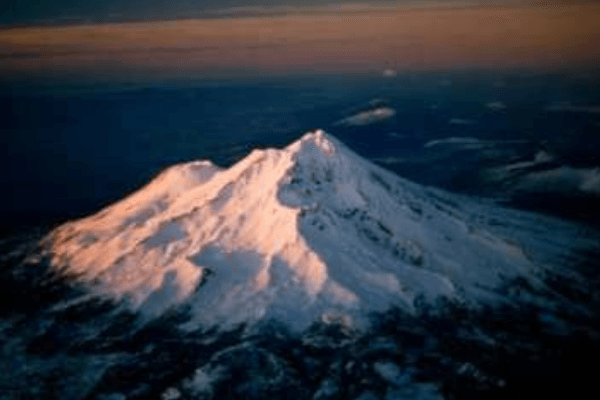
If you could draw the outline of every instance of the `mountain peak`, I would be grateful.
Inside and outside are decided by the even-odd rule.
[[[80,277],[95,293],[123,300],[133,308],[155,315],[184,302],[192,307],[195,323],[207,325],[233,324],[275,318],[301,329],[316,320],[359,320],[371,312],[397,306],[414,313],[416,301],[433,303],[440,297],[466,302],[497,301],[497,296],[481,287],[496,287],[507,278],[532,274],[536,267],[517,244],[469,226],[467,209],[450,195],[424,188],[400,178],[360,157],[321,129],[306,134],[283,150],[257,150],[224,171],[203,160],[171,167],[142,189],[92,216],[61,225],[48,237],[54,267]]]
[[[335,146],[333,142],[333,138],[320,129],[318,129],[303,136],[300,141],[305,147],[309,144],[313,146],[327,156],[332,156],[335,152]]]
[[[285,150],[301,158],[311,157],[314,160],[317,156],[327,157],[331,157],[335,155],[337,146],[339,145],[334,138],[320,129],[304,134],[299,140],[289,145]]]

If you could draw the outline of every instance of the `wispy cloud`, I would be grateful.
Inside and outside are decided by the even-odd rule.
[[[453,118],[449,120],[449,124],[452,125],[472,125],[476,124],[476,120],[457,118]]]
[[[568,191],[577,190],[585,193],[596,194],[600,194],[600,168],[575,168],[568,166],[563,166],[555,169],[539,172],[531,173],[524,177],[519,184],[519,188],[534,191]]]
[[[506,109],[506,105],[503,102],[499,101],[495,101],[493,102],[489,102],[485,104],[486,108],[487,108],[493,111],[500,111]]]
[[[389,165],[400,164],[406,162],[408,162],[415,161],[408,158],[397,157],[393,156],[388,156],[390,157],[384,157],[374,158],[373,161],[383,164]]]
[[[393,138],[396,139],[405,139],[409,137],[409,135],[405,134],[401,134],[397,132],[391,132],[387,134],[389,135],[388,136]]]
[[[349,117],[340,120],[334,123],[334,125],[351,126],[362,126],[380,122],[387,120],[393,117],[397,113],[394,109],[387,107],[379,107],[377,108],[361,112]]]
[[[539,150],[535,155],[533,160],[527,161],[522,161],[497,167],[486,169],[483,174],[489,180],[499,182],[516,175],[523,173],[523,171],[536,166],[554,161],[556,157],[544,150]]]
[[[450,137],[444,139],[432,140],[428,142],[424,145],[425,148],[429,148],[442,145],[446,145],[457,146],[463,149],[480,149],[491,144],[476,138],[470,137]]]
[[[562,112],[583,113],[600,114],[600,105],[575,105],[569,102],[556,102],[547,107],[546,106],[546,111],[555,112]]]
[[[428,142],[423,146],[426,148],[430,148],[438,146],[450,146],[454,148],[476,150],[499,145],[512,144],[527,143],[527,140],[483,140],[472,137],[449,137],[447,138],[432,140]]]

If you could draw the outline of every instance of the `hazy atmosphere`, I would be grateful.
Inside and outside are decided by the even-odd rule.
[[[598,398],[596,363],[600,354],[600,5],[595,1],[396,1],[360,2],[228,0],[218,1],[11,1],[0,4],[0,170],[0,399],[164,400],[193,399],[405,400]]]
[[[192,5],[178,2],[161,12],[159,5],[144,4],[154,21],[118,22],[104,23],[117,5],[103,3],[86,7],[68,4],[60,9],[83,14],[68,26],[8,28],[0,32],[0,64],[3,76],[36,75],[72,75],[91,74],[101,77],[105,74],[156,74],[173,77],[260,73],[365,72],[380,72],[390,68],[396,70],[446,70],[456,68],[532,68],[548,71],[570,68],[595,68],[600,56],[597,44],[600,39],[600,6],[593,3],[510,3],[505,6],[469,3],[392,2],[369,4],[268,5],[264,7],[231,3],[236,8],[213,10],[214,5],[202,3],[197,6],[200,14],[196,15]],[[36,21],[20,10],[21,4],[16,2],[12,8],[2,14],[5,25]],[[138,15],[133,4],[116,13],[124,20],[146,18]],[[58,12],[57,4],[47,9],[27,8],[32,15],[53,15]],[[60,25],[59,17],[45,21]]]

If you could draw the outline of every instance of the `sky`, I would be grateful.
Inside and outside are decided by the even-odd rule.
[[[51,23],[97,21],[115,21],[137,19],[192,18],[225,15],[238,15],[246,13],[277,12],[299,8],[353,8],[404,5],[419,6],[437,4],[447,4],[482,3],[482,1],[468,0],[378,0],[374,1],[354,0],[214,0],[101,0],[94,1],[84,0],[5,0],[0,3],[0,24],[6,26],[22,24]],[[504,3],[512,3],[516,1],[504,0]],[[488,0],[488,4],[494,0]]]
[[[131,0],[123,2],[104,0],[95,3],[72,0],[54,2],[27,0],[11,0],[1,14],[5,29],[0,30],[0,79],[31,75],[60,76],[74,75],[121,76],[144,73],[173,75],[302,72],[375,72],[409,70],[467,68],[534,68],[546,70],[569,68],[573,66],[598,68],[600,56],[600,3],[551,1],[537,2],[487,2],[429,1],[361,3],[327,3],[317,0],[300,4],[289,0],[265,2],[261,0],[177,1],[173,3]]]

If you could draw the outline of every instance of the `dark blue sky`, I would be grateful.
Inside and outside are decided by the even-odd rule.
[[[0,2],[0,24],[4,25],[25,24],[40,22],[80,21],[88,20],[97,21],[116,21],[124,19],[154,19],[188,17],[199,17],[211,10],[225,9],[231,7],[264,6],[312,6],[341,3],[370,3],[369,1],[359,0],[305,0],[301,1],[295,0],[176,0],[172,1],[164,0],[99,0],[95,1],[85,0],[9,0]],[[377,3],[393,4],[398,2],[394,0],[376,0]]]
[[[5,0],[0,2],[0,24],[5,26],[20,25],[75,23],[111,21],[155,19],[194,18],[222,16],[222,12],[215,11],[241,7],[260,7],[266,9],[273,7],[308,7],[338,5],[364,5],[368,4],[372,6],[385,5],[414,5],[465,4],[476,4],[553,3],[560,3],[571,2],[580,0],[544,0],[542,2],[533,0],[170,0],[29,0]],[[240,15],[244,12],[237,11],[226,14]],[[582,2],[590,2],[598,0],[581,0]]]

